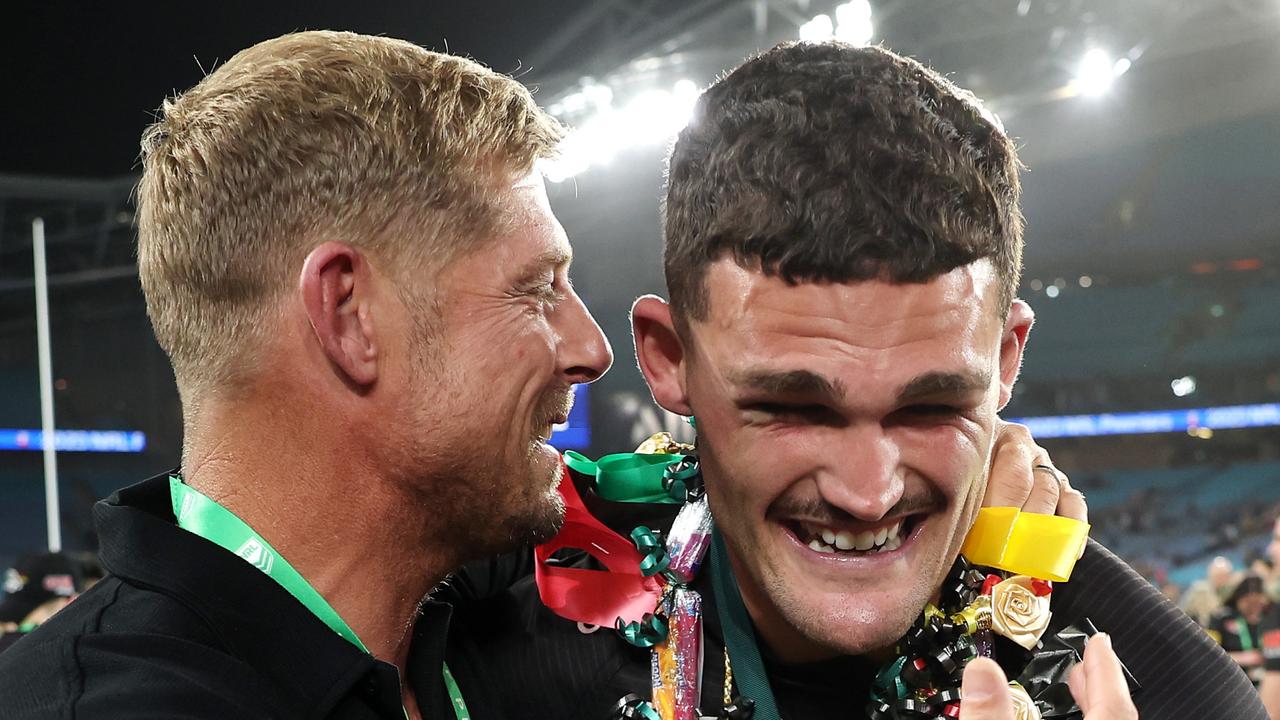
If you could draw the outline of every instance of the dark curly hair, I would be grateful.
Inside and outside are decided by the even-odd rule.
[[[749,60],[711,86],[698,100],[693,121],[682,131],[670,155],[665,206],[665,275],[677,318],[704,319],[708,308],[705,276],[708,265],[729,253],[737,263],[792,282],[847,282],[877,278],[904,283],[924,282],[980,259],[991,258],[1000,280],[1000,312],[1006,315],[1019,279],[1022,249],[1019,168],[1015,147],[997,122],[972,95],[916,61],[878,47],[860,48],[837,42],[782,44]]]

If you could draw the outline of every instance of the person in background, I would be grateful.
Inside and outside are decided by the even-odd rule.
[[[1280,603],[1280,517],[1277,517],[1273,524],[1271,538],[1265,550],[1265,556],[1271,570],[1271,574],[1264,577],[1268,594],[1273,603]]]
[[[1247,575],[1234,588],[1223,607],[1211,619],[1208,626],[1210,633],[1239,665],[1256,685],[1262,681],[1263,659],[1260,640],[1260,623],[1270,603],[1265,593],[1262,579],[1254,575]]]
[[[1272,720],[1280,720],[1280,597],[1272,593],[1272,602],[1263,617],[1259,630],[1261,649],[1263,660],[1263,678],[1260,685],[1261,698]],[[1267,554],[1274,568],[1280,568],[1280,517],[1274,522],[1272,538],[1267,548]],[[1274,577],[1271,588],[1276,588]]]
[[[1183,594],[1179,607],[1202,627],[1207,628],[1211,618],[1223,607],[1217,595],[1207,580],[1202,579],[1192,583]]]
[[[21,558],[5,572],[3,585],[4,595],[0,603],[0,652],[8,648],[37,626],[41,625],[102,577],[101,568],[92,557],[59,552],[29,555]]]
[[[1236,576],[1234,564],[1229,558],[1220,555],[1215,557],[1210,563],[1207,570],[1207,579],[1210,586],[1216,594],[1219,601],[1224,603],[1231,594],[1239,578]]]

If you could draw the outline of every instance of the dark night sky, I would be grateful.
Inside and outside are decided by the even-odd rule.
[[[6,37],[0,45],[0,172],[75,177],[108,177],[127,174],[134,168],[140,133],[166,95],[193,85],[217,62],[258,41],[299,29],[340,29],[405,38],[434,49],[469,55],[499,70],[510,73],[521,67],[521,60],[587,0],[508,0],[479,2],[318,0],[285,2],[233,0],[217,3],[163,2],[17,1],[0,10],[0,25]]]

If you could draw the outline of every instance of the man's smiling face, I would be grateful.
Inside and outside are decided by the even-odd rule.
[[[998,407],[1007,401],[1031,317],[1018,302],[1006,322],[997,308],[998,280],[988,260],[968,264],[920,285],[876,281],[792,284],[722,259],[709,266],[706,278],[710,307],[706,319],[687,322],[675,397],[655,386],[657,399],[697,414],[703,471],[717,525],[724,534],[745,601],[764,639],[784,658],[809,659],[837,653],[861,653],[889,646],[900,636],[936,592],[959,549],[983,496]],[[644,339],[637,330],[638,350],[652,385],[654,362],[646,363]]]

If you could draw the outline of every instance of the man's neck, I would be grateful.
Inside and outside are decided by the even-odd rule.
[[[253,447],[259,441],[239,435],[236,439],[225,438],[214,445],[191,444],[192,454],[183,469],[186,482],[238,516],[274,547],[333,608],[375,656],[397,666],[404,677],[413,624],[421,601],[452,569],[452,559],[441,557],[426,539],[429,521],[423,503],[410,496],[411,492],[338,453],[325,453],[325,443],[311,443],[302,454],[275,447]]]

